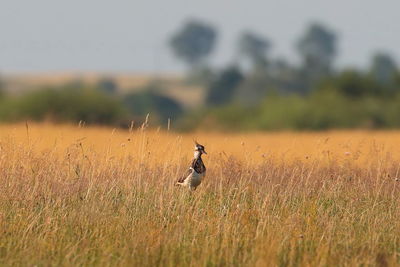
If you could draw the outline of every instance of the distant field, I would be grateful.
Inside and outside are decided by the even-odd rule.
[[[205,133],[178,134],[173,132],[141,130],[126,131],[100,127],[80,127],[72,125],[17,124],[13,125],[0,125],[0,220],[2,232],[0,236],[0,265],[85,265],[186,266],[254,266],[281,265],[336,266],[340,265],[393,266],[400,264],[399,185],[400,131],[340,131],[309,133],[261,133],[237,134]],[[209,155],[203,158],[209,170],[205,180],[193,194],[174,186],[174,182],[186,169],[191,157],[194,138],[205,145]]]
[[[27,86],[56,85],[60,85],[74,81],[81,81],[90,84],[95,84],[102,78],[112,78],[118,85],[121,89],[126,89],[144,86],[154,79],[154,75],[138,74],[130,74],[128,73],[124,74],[104,73],[86,72],[88,73],[81,72],[77,73],[71,72],[50,72],[48,73],[32,73],[10,74],[3,75],[7,82],[23,87]],[[171,82],[175,82],[181,79],[179,76],[170,74],[158,77]]]
[[[151,83],[157,82],[164,90],[159,93],[169,96],[183,104],[184,106],[190,108],[202,104],[204,96],[204,88],[186,85],[182,81],[182,77],[173,74],[167,75],[134,74],[130,73],[123,74],[105,73],[90,73],[56,72],[54,73],[43,73],[7,74],[1,77],[4,81],[6,86],[10,92],[17,93],[36,89],[45,86],[60,86],[69,83],[79,81],[89,85],[94,85],[99,82],[102,78],[107,78],[113,80],[117,85],[121,93],[133,92],[142,89]]]

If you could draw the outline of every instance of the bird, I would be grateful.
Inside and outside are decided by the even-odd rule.
[[[194,157],[188,170],[186,174],[179,179],[176,183],[176,185],[180,186],[187,187],[192,191],[196,190],[196,189],[200,184],[206,173],[206,167],[203,162],[202,157],[203,154],[207,154],[204,146],[195,141]]]

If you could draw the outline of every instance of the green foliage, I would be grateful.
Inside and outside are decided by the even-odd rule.
[[[141,120],[149,113],[158,122],[167,120],[168,118],[175,119],[181,115],[183,111],[181,105],[174,100],[156,93],[152,88],[146,88],[143,92],[129,94],[120,99],[105,92],[99,88],[85,87],[74,85],[69,85],[59,88],[44,88],[28,92],[18,96],[7,96],[3,98],[0,97],[0,121],[9,121],[34,120],[39,121],[48,120],[56,122],[75,122],[84,121],[88,123],[121,125],[133,118]]]
[[[5,89],[4,83],[0,75],[0,100],[1,102],[2,98],[4,98],[5,94],[4,88]]]
[[[304,61],[305,67],[310,68],[316,71],[321,70],[328,70],[334,57],[336,53],[336,34],[332,31],[321,24],[317,23],[312,23],[305,33],[297,43],[297,48],[302,56]]]
[[[373,56],[370,70],[371,74],[379,83],[390,86],[395,80],[395,76],[397,71],[397,66],[396,64],[391,56],[387,54],[382,52],[378,52]]]
[[[252,32],[243,32],[239,39],[238,46],[240,55],[244,56],[244,57],[249,59],[252,63],[254,67],[260,67],[265,65],[267,60],[266,56],[268,50],[271,46],[270,42],[266,39]]]
[[[342,72],[338,75],[334,77],[330,77],[323,80],[317,89],[320,90],[334,90],[346,96],[353,98],[369,95],[383,95],[389,92],[384,89],[374,78],[367,74],[364,74],[355,70],[350,69]]]
[[[170,45],[175,55],[190,65],[195,65],[199,63],[207,56],[211,53],[214,47],[217,36],[216,30],[211,26],[205,23],[198,21],[193,20],[186,23],[183,29],[182,29],[173,36],[170,41]]]
[[[301,130],[321,130],[337,128],[391,128],[400,127],[400,117],[396,115],[400,114],[400,93],[390,98],[379,98],[375,96],[368,95],[358,98],[350,98],[334,90],[324,90],[318,91],[306,97],[295,95],[288,96],[272,95],[267,96],[261,104],[251,107],[246,107],[238,105],[232,105],[211,109],[200,117],[204,118],[198,122],[196,126],[205,126],[213,129],[236,130],[292,130],[296,129]]]
[[[79,88],[66,86],[61,88],[49,88],[30,92],[17,97],[9,97],[5,99],[0,107],[0,120],[13,121],[29,119],[36,120],[73,121],[84,121],[88,123],[112,124],[125,119],[127,115],[126,111],[118,100],[109,97],[91,88]]]
[[[125,105],[131,113],[137,116],[143,117],[147,115],[147,114],[151,114],[151,117],[160,120],[165,121],[169,118],[174,119],[178,117],[182,114],[183,110],[179,103],[172,99],[168,97],[160,95],[154,92],[150,87],[140,92],[128,94],[129,95],[124,96],[123,101]]]
[[[104,78],[100,80],[96,87],[96,89],[97,89],[102,92],[111,95],[115,95],[117,92],[118,87],[117,85],[112,79],[108,78]]]
[[[235,92],[237,88],[243,79],[243,75],[237,67],[229,67],[221,72],[219,76],[212,82],[208,91],[206,99],[206,103],[210,105],[220,105],[229,103],[232,99]]]
[[[271,92],[271,89],[274,88],[274,82],[271,78],[266,72],[261,69],[257,69],[257,71],[253,71],[245,76],[239,86],[235,94],[234,98],[236,102],[246,105],[251,105],[258,104],[264,99],[268,92]]]

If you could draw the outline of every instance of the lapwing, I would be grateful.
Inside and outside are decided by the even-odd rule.
[[[203,145],[200,144],[195,141],[194,157],[188,171],[187,172],[184,176],[177,181],[176,185],[187,187],[191,190],[196,190],[197,186],[199,186],[206,173],[206,168],[203,162],[202,158],[202,154],[207,154]]]

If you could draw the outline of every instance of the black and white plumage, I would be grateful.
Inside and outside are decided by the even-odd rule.
[[[202,159],[202,154],[207,154],[203,145],[201,145],[196,142],[195,143],[194,157],[187,173],[177,181],[177,185],[188,187],[191,190],[195,190],[200,184],[206,173],[206,168]]]

